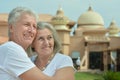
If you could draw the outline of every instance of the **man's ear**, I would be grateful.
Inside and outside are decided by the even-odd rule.
[[[10,24],[8,26],[10,34],[12,31],[13,33],[13,28],[14,26]]]

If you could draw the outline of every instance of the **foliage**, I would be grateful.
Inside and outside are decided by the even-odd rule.
[[[76,72],[75,76],[75,80],[105,80],[102,78],[102,74],[95,73],[87,72]]]
[[[120,80],[120,75],[119,77],[120,73],[120,72],[107,71],[103,73],[103,76],[104,80]]]
[[[76,72],[75,75],[75,80],[120,80],[120,72],[107,71],[100,74],[98,73],[84,72]]]

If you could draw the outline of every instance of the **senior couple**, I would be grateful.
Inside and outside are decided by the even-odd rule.
[[[36,14],[31,10],[27,8],[23,7],[16,7],[9,13],[8,20],[8,25],[9,41],[1,45],[0,46],[0,80],[74,80],[74,69],[72,61],[70,57],[60,53],[61,48],[61,44],[58,38],[57,32],[56,31],[51,24],[38,22],[38,18]],[[29,58],[27,53],[28,49],[31,49],[31,53],[35,53],[37,54]]]

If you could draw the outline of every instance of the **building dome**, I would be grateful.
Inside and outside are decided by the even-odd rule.
[[[62,8],[59,8],[57,11],[56,16],[53,17],[51,21],[53,22],[51,23],[55,25],[60,24],[61,26],[61,24],[65,25],[69,22],[69,18],[65,16],[63,11]]]
[[[94,27],[99,28],[104,26],[104,22],[102,16],[98,13],[93,11],[91,7],[89,7],[88,11],[82,14],[78,19],[78,26],[84,25],[94,25]],[[96,25],[96,26],[95,27],[95,25]],[[89,26],[89,27],[90,27],[91,26]]]
[[[118,34],[120,30],[115,21],[113,20],[108,28],[109,32],[109,36],[120,36]]]

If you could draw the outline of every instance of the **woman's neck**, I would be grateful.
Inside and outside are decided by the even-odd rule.
[[[36,57],[35,64],[39,69],[43,71],[51,61],[53,57],[52,55],[48,56],[40,56],[40,55]]]

